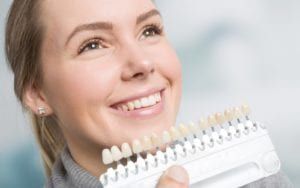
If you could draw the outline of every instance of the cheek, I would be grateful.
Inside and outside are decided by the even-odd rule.
[[[160,49],[159,53],[158,54],[160,55],[155,55],[155,62],[157,62],[157,69],[161,74],[162,75],[168,79],[171,84],[173,84],[173,86],[178,88],[179,92],[181,92],[182,78],[182,70],[181,65],[176,53],[172,47],[167,43],[165,43]]]
[[[49,99],[58,114],[65,113],[62,111],[68,110],[80,112],[87,108],[92,107],[89,105],[95,105],[104,104],[107,97],[113,89],[113,85],[115,85],[116,79],[116,73],[114,69],[110,67],[106,64],[102,64],[97,62],[68,62],[63,65],[47,67],[45,75],[45,84]]]

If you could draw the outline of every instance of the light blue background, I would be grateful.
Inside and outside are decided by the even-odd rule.
[[[163,15],[168,35],[179,55],[182,62],[184,78],[184,92],[178,122],[186,122],[192,120],[197,120],[202,116],[206,116],[217,111],[246,102],[253,108],[253,118],[267,124],[274,144],[282,161],[282,168],[296,186],[300,186],[299,174],[300,166],[299,138],[300,134],[299,98],[300,94],[300,77],[299,73],[300,67],[300,2],[296,0],[229,0],[225,1],[217,0],[204,1],[188,0],[183,1],[177,0],[167,1],[158,0],[157,4]],[[0,7],[0,135],[0,187],[6,188],[15,187],[41,187],[43,183],[43,172],[38,152],[29,123],[15,98],[13,91],[13,77],[6,65],[3,49],[4,37],[4,27],[5,19],[11,0],[0,0]]]

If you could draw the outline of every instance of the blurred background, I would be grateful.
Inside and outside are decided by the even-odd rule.
[[[165,25],[170,41],[176,49],[182,62],[184,78],[184,85],[181,109],[178,118],[178,122],[187,122],[225,109],[229,107],[236,106],[246,102],[253,108],[252,118],[267,124],[271,136],[282,162],[282,169],[289,177],[296,187],[300,187],[300,155],[299,147],[300,125],[299,107],[300,103],[300,62],[300,1],[294,0],[236,0],[218,1],[174,0],[170,1],[156,0],[158,6],[164,18]],[[13,76],[6,65],[3,47],[4,41],[4,26],[8,9],[12,0],[0,0],[0,7],[0,187],[7,188],[21,187],[26,188],[42,187],[44,182],[43,172],[40,158],[33,136],[30,125],[15,97],[13,91]]]

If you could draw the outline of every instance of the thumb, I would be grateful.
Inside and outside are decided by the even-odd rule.
[[[161,177],[157,185],[157,188],[187,188],[189,185],[189,179],[187,171],[182,167],[177,165],[176,165],[167,169]]]

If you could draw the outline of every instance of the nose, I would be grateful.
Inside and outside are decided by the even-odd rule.
[[[125,47],[122,53],[125,61],[124,67],[121,74],[122,80],[126,81],[135,80],[142,80],[146,79],[150,75],[154,73],[155,72],[155,68],[154,64],[139,45],[130,43],[132,44]]]

